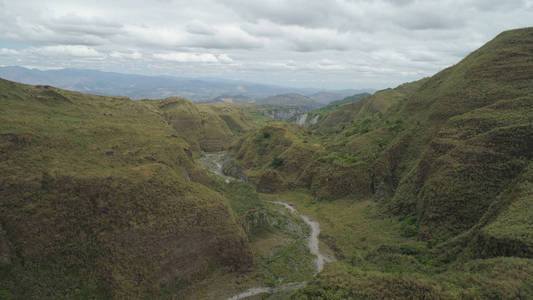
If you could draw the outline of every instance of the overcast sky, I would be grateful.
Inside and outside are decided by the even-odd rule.
[[[437,1],[395,0],[196,0],[189,1],[171,0],[104,0],[77,1],[35,0],[0,0],[0,65],[18,65],[45,69],[66,67],[87,68],[118,72],[157,75],[162,74],[192,77],[220,77],[300,87],[339,88],[385,88],[431,75],[443,68],[452,65],[502,31],[514,28],[533,26],[533,0],[441,0]]]

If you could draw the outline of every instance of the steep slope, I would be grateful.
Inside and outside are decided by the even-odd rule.
[[[390,107],[418,88],[423,81],[403,85],[397,88],[380,91],[369,97],[358,96],[363,99],[328,109],[327,107],[310,112],[306,119],[313,119],[318,116],[318,123],[310,126],[310,130],[305,130],[295,126],[288,126],[282,123],[274,123],[260,130],[250,132],[231,146],[236,155],[237,163],[249,169],[250,179],[261,178],[264,174],[277,174],[278,190],[282,185],[286,188],[292,186],[310,188],[317,197],[334,199],[352,194],[356,194],[362,197],[369,197],[373,194],[370,172],[377,153],[382,150],[386,141],[394,138],[398,131],[396,122],[389,124],[383,120],[383,113]],[[271,162],[277,156],[285,162],[273,169]],[[377,128],[381,130],[372,131]]]
[[[406,130],[380,159],[393,159],[402,163],[393,163],[379,175],[384,181],[398,182],[398,189],[378,188],[385,192],[394,192],[392,207],[400,211],[417,214],[421,226],[420,233],[428,237],[459,233],[476,224],[494,202],[505,193],[509,186],[521,173],[531,159],[533,129],[528,119],[533,115],[533,55],[533,29],[523,29],[503,33],[453,67],[445,70],[432,77],[402,107],[397,116],[409,116],[404,122]],[[401,164],[407,167],[405,172],[395,170]]]
[[[348,102],[340,107],[322,108],[325,110],[320,122],[314,128],[325,134],[338,133],[353,125],[353,121],[360,120],[367,118],[372,118],[373,114],[379,117],[393,105],[406,98],[421,85],[424,80],[415,82],[404,84],[394,89],[388,89],[379,91],[367,97],[359,98],[363,95],[355,95],[344,100]]]
[[[254,126],[254,121],[247,112],[247,109],[236,104],[230,104],[214,103],[197,105],[183,98],[168,98],[162,101],[156,100],[143,100],[144,103],[154,106],[154,109],[162,112],[162,117],[171,125],[173,129],[191,145],[194,151],[219,151],[228,147],[230,142],[236,135],[240,134]]]
[[[359,191],[346,189],[346,193],[339,193],[340,185],[323,194],[337,197],[355,193],[365,197],[372,196],[391,200],[389,206],[400,214],[418,214],[422,234],[428,234],[429,227],[436,237],[446,233],[456,234],[476,224],[494,200],[531,160],[531,132],[530,123],[533,87],[533,64],[531,57],[533,46],[533,36],[531,28],[504,33],[454,66],[441,72],[430,78],[377,93],[360,101],[344,105],[326,115],[315,127],[315,132],[322,133],[322,142],[329,151],[353,158],[349,169],[360,169],[357,176],[344,173],[341,169],[323,163],[312,167],[319,170],[324,164],[331,172],[324,177],[324,168],[313,177],[313,184],[323,187],[341,170],[341,176],[365,185]],[[447,206],[461,222],[448,217],[443,219]],[[282,155],[286,147],[270,155]]]
[[[530,187],[533,153],[533,28],[504,32],[457,64],[429,78],[381,92],[328,113],[311,131],[278,125],[250,133],[232,145],[236,160],[257,178],[273,173],[280,188],[304,187],[310,190],[316,199],[331,200],[343,198],[352,200],[373,199],[389,217],[398,216],[402,224],[401,234],[427,242],[427,249],[383,248],[381,253],[367,255],[362,259],[378,266],[379,273],[366,274],[366,269],[355,264],[329,271],[301,294],[302,298],[335,296],[344,297],[391,297],[406,298],[419,297],[442,298],[526,298],[533,293],[532,266],[533,225],[528,207],[533,203]],[[333,245],[344,244],[339,239],[352,239],[343,231],[330,230],[327,242]],[[390,273],[389,267],[425,275],[402,278]],[[385,293],[380,282],[389,282],[397,292],[390,294]],[[270,151],[250,157],[248,149],[256,153],[258,145]],[[264,131],[276,133],[276,138],[260,139]],[[291,151],[296,144],[306,150]],[[362,260],[358,252],[352,262]],[[402,265],[402,261],[410,262],[408,266]],[[285,167],[296,166],[296,171]],[[323,204],[327,208],[337,206]]]
[[[226,199],[218,193],[195,181],[207,177],[203,170],[194,164],[195,147],[188,144],[188,134],[172,128],[165,118],[166,111],[157,109],[171,101],[135,102],[125,98],[86,95],[45,86],[27,86],[0,79],[0,155],[1,263],[0,292],[7,298],[129,298],[153,298],[163,285],[173,285],[214,268],[248,268],[252,259],[245,235],[236,221]]]
[[[292,93],[290,94],[283,94],[269,97],[256,101],[257,106],[255,110],[257,113],[274,120],[279,121],[288,121],[297,116],[307,112],[318,108],[323,105],[310,98],[299,94]]]
[[[355,94],[338,100],[330,102],[324,109],[328,110],[332,110],[332,109],[342,105],[358,101],[366,97],[372,95],[368,93],[362,93],[360,94]]]
[[[363,93],[361,94],[357,94],[332,102],[326,106],[319,109],[313,110],[308,112],[304,112],[296,115],[287,120],[290,122],[293,122],[299,125],[304,126],[312,126],[317,124],[319,120],[322,120],[329,117],[330,113],[338,112],[337,108],[352,103],[359,101],[371,95],[367,93]],[[345,107],[348,109],[351,107],[347,106]]]
[[[244,136],[233,144],[231,148],[235,162],[234,163],[248,170],[247,176],[250,181],[256,183],[259,189],[266,192],[274,192],[293,187],[304,187],[308,186],[305,170],[310,169],[314,166],[314,158],[318,158],[323,148],[321,145],[314,143],[314,139],[306,130],[295,124],[281,123],[272,123],[258,130],[252,131]]]

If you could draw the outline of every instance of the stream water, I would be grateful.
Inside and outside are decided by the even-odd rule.
[[[308,240],[308,247],[311,253],[316,256],[315,260],[315,264],[317,268],[315,275],[322,271],[325,262],[331,262],[334,260],[330,257],[320,252],[319,245],[320,226],[318,222],[312,220],[307,216],[301,213],[288,203],[279,200],[270,202],[281,205],[287,208],[293,213],[301,218],[311,229],[311,234]]]
[[[228,183],[234,180],[238,180],[239,179],[228,176],[223,173],[223,163],[227,153],[225,150],[220,152],[204,153],[204,155],[199,161],[204,168],[209,170],[219,176],[223,178],[227,184]]]
[[[320,253],[319,244],[320,226],[318,222],[312,220],[312,219],[296,210],[293,206],[280,200],[269,202],[283,206],[291,212],[301,218],[311,229],[311,233],[308,239],[308,248],[311,253],[316,256],[315,260],[316,270],[315,275],[323,270],[324,263],[333,261],[335,259],[321,252]],[[290,292],[306,286],[307,282],[297,282],[285,284],[277,287],[257,287],[251,288],[242,293],[229,298],[227,300],[236,300],[264,293]],[[208,153],[201,159],[201,163],[209,170],[222,177],[228,182],[236,179],[224,174],[222,170],[222,163],[226,155],[226,152],[217,152],[215,153]]]

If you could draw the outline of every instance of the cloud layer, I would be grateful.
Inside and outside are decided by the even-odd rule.
[[[136,0],[94,1],[22,1],[0,0],[0,65],[18,65],[45,68],[75,67],[134,73],[221,77],[303,87],[307,86],[329,88],[384,88],[430,75],[443,68],[453,64],[500,32],[508,29],[530,26],[533,19],[533,0],[443,0],[439,1],[427,0],[264,0],[260,1],[240,0],[202,0],[190,1],[170,0],[142,1]]]

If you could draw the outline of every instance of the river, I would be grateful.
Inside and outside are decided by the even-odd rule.
[[[308,247],[310,252],[316,257],[314,261],[316,266],[316,270],[315,275],[322,271],[325,263],[334,261],[335,259],[321,252],[320,251],[319,244],[320,226],[318,222],[314,221],[309,217],[296,210],[292,205],[281,200],[278,200],[269,202],[283,206],[291,212],[302,219],[311,229],[311,233],[308,239]],[[296,282],[292,283],[288,283],[277,287],[253,287],[237,295],[228,298],[228,300],[237,300],[256,295],[265,293],[288,292],[296,290],[306,286],[307,282]],[[224,159],[227,154],[224,152],[206,153],[205,155],[201,160],[202,165],[214,173],[224,178],[226,182],[238,179],[225,175],[222,170],[222,166]]]

